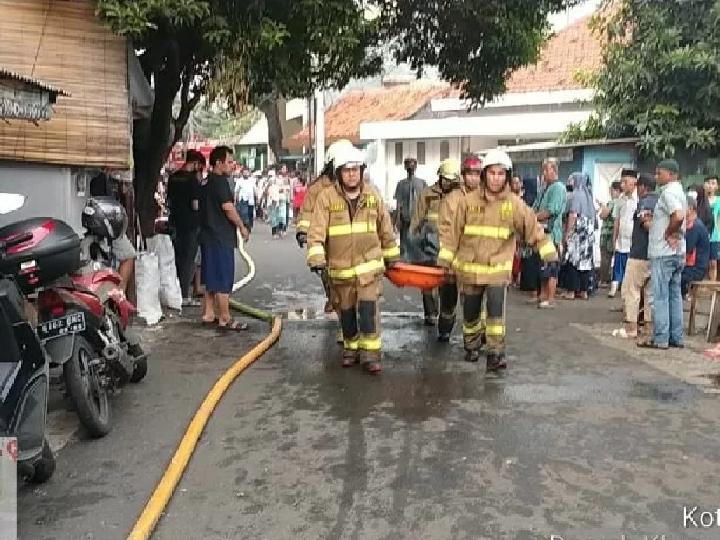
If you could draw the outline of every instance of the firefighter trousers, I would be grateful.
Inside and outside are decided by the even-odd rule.
[[[327,299],[335,309],[337,312],[337,299],[334,293],[333,289],[333,285],[329,277],[328,269],[324,269],[320,274],[320,277]]]
[[[456,309],[458,301],[458,288],[455,282],[445,284],[438,288],[439,304],[439,309],[438,330],[439,334],[450,334],[454,326],[456,319]]]
[[[422,293],[422,297],[424,314],[425,318],[433,318],[438,316],[438,301],[436,295],[435,288],[430,290],[424,291]]]
[[[505,312],[507,287],[503,285],[497,286],[493,285],[481,286],[467,285],[463,287],[464,299],[464,304],[463,308],[464,318],[463,332],[465,349],[469,351],[478,350],[481,346],[483,336],[486,340],[487,351],[493,353],[505,353]],[[483,300],[485,304],[486,317],[483,317]]]
[[[379,361],[381,350],[379,307],[378,303],[381,287],[381,283],[379,279],[367,285],[360,285],[354,282],[346,284],[333,284],[332,286],[337,295],[340,311],[340,319],[343,336],[344,351],[359,351],[361,361]]]

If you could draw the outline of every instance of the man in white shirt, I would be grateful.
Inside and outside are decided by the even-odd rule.
[[[685,236],[685,222],[688,205],[686,197],[679,179],[679,166],[676,160],[667,159],[660,162],[656,168],[656,180],[662,191],[652,217],[647,219],[646,226],[649,230],[648,255],[651,267],[651,284],[653,292],[653,338],[651,342],[637,344],[638,346],[664,350],[670,347],[684,348],[683,306],[681,292],[682,271],[685,264],[686,245]]]
[[[252,177],[249,168],[243,166],[241,177],[236,181],[235,188],[235,202],[238,213],[247,229],[251,232],[254,222],[255,192],[255,181]]]
[[[632,242],[633,221],[638,201],[636,189],[637,177],[637,171],[630,169],[623,169],[621,173],[621,184],[623,192],[616,202],[613,209],[614,225],[614,243],[615,249],[613,273],[613,279],[608,296],[613,299],[622,283]]]

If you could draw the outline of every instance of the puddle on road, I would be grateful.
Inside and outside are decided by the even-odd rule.
[[[691,386],[681,382],[649,383],[637,381],[624,381],[610,378],[602,379],[595,377],[573,377],[568,384],[562,385],[538,384],[518,384],[507,386],[504,391],[505,397],[510,401],[529,403],[545,403],[583,401],[614,402],[624,401],[629,398],[650,400],[667,403],[679,403],[691,401],[699,395],[698,390]]]
[[[284,311],[279,311],[278,314],[282,319],[287,320],[299,321],[304,320],[334,320],[338,317],[333,313],[326,314],[323,309],[311,308],[297,308]],[[422,319],[423,315],[421,312],[384,312],[380,315],[383,321],[401,320]]]

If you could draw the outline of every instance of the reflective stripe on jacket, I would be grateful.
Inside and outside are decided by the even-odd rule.
[[[302,232],[307,233],[310,226],[310,222],[315,204],[320,193],[326,188],[334,185],[334,183],[329,177],[322,175],[315,180],[309,187],[307,191],[302,205],[300,211],[296,227],[296,232]]]
[[[371,283],[384,273],[385,262],[399,260],[400,250],[395,240],[391,219],[380,194],[374,187],[363,184],[355,212],[351,217],[351,205],[338,185],[324,189],[318,196],[310,222],[307,259],[309,267],[327,265],[330,278],[339,283],[355,278],[362,285]]]
[[[454,192],[441,207],[439,227],[440,243],[441,248],[438,257],[438,265],[453,268],[461,283],[477,285],[507,284],[511,281],[512,263],[516,248],[516,234],[527,244],[536,248],[543,260],[557,260],[558,255],[550,237],[546,236],[533,211],[507,188],[499,194],[492,196],[482,188],[469,192]]]

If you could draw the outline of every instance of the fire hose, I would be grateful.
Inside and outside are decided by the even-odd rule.
[[[268,312],[231,300],[229,305],[232,309],[270,324],[271,329],[268,335],[248,352],[239,358],[235,362],[217,381],[198,408],[169,464],[129,535],[128,540],[146,540],[151,536],[163,512],[170,500],[188,464],[203,430],[220,400],[234,380],[248,367],[279,340],[282,327],[281,319]],[[233,286],[233,293],[248,284],[255,276],[255,266],[252,258],[245,252],[243,239],[239,237],[239,252],[248,268],[247,274]]]

